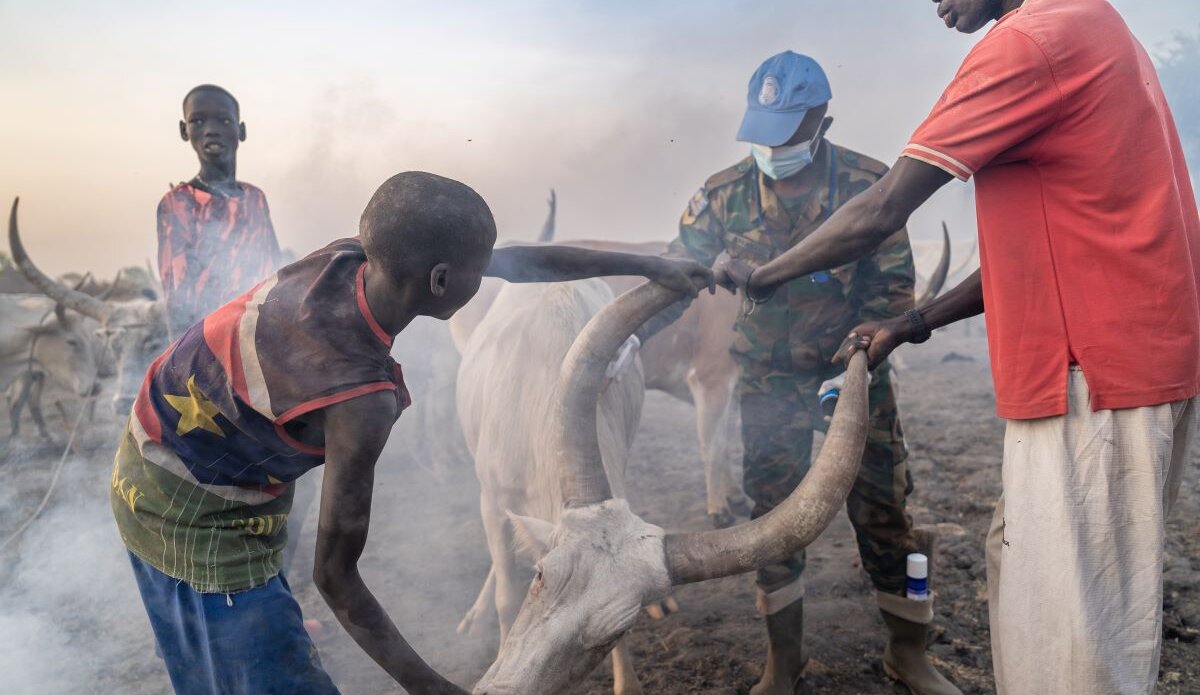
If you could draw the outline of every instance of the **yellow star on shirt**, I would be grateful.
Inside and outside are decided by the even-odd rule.
[[[204,396],[197,387],[195,382],[196,378],[193,374],[187,382],[188,396],[164,395],[165,399],[171,407],[180,413],[180,417],[176,430],[176,435],[183,436],[197,429],[201,429],[225,438],[224,433],[212,417],[219,412],[218,407]]]

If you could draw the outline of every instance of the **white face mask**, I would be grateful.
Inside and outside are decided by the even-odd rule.
[[[816,133],[810,140],[795,145],[771,147],[755,144],[751,144],[751,151],[760,171],[765,175],[775,180],[786,179],[799,173],[813,163],[816,150],[832,122],[832,118],[826,117]]]
[[[790,146],[768,147],[752,143],[751,150],[760,171],[765,175],[776,180],[788,178],[797,174],[809,166],[813,161],[812,140]]]

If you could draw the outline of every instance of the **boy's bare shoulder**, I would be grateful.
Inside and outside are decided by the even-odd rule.
[[[326,407],[320,415],[323,421],[327,443],[338,441],[350,442],[355,448],[380,449],[387,440],[392,427],[399,417],[402,409],[399,400],[394,391],[378,391],[354,398]]]

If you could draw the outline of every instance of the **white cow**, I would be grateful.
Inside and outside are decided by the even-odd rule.
[[[696,406],[697,431],[705,474],[709,517],[717,527],[731,526],[737,514],[748,515],[750,505],[733,476],[727,453],[727,432],[731,414],[737,410],[732,398],[738,371],[728,348],[733,338],[733,324],[741,300],[726,292],[703,293],[684,311],[681,318],[657,333],[642,346],[641,352],[647,388],[662,391]],[[447,323],[455,345],[462,354],[505,282],[486,277],[477,295]],[[600,250],[657,256],[666,251],[666,243],[652,242],[639,244],[618,242],[578,241],[565,244]],[[603,278],[614,292],[623,292],[638,283],[633,277]]]
[[[844,388],[824,443],[809,473],[787,500],[763,517],[731,528],[694,533],[670,534],[636,516],[609,480],[620,480],[606,455],[613,443],[603,421],[614,416],[601,404],[610,397],[606,369],[630,334],[642,323],[680,297],[656,285],[646,284],[623,295],[593,317],[567,353],[556,380],[534,384],[505,373],[507,365],[486,362],[485,340],[472,341],[481,351],[464,359],[479,366],[459,383],[470,390],[468,379],[493,380],[463,412],[472,422],[470,440],[491,442],[500,451],[512,451],[523,460],[496,459],[497,475],[488,477],[484,497],[525,499],[531,489],[539,494],[535,515],[509,515],[508,538],[518,538],[540,557],[524,601],[501,646],[500,655],[473,690],[480,695],[547,695],[572,691],[630,628],[642,607],[665,597],[671,586],[746,572],[783,560],[815,540],[841,508],[856,478],[868,428],[866,355],[859,353],[851,359]],[[553,360],[554,354],[538,347],[543,334],[521,330],[528,338],[493,354],[509,355],[514,370],[524,361],[518,351],[530,351],[529,360]],[[505,296],[507,287],[496,300],[516,316],[523,308],[520,295]],[[558,475],[558,492],[529,486],[535,482],[542,486]],[[547,510],[546,499],[559,506]]]
[[[500,289],[490,310],[474,331],[465,349],[457,380],[458,410],[467,444],[474,458],[481,491],[480,507],[493,567],[465,625],[482,620],[494,597],[503,643],[516,617],[529,582],[528,561],[518,559],[518,547],[530,548],[531,539],[521,537],[509,518],[514,513],[557,524],[563,505],[559,484],[558,452],[553,449],[545,425],[552,420],[560,365],[578,334],[592,317],[614,297],[607,284],[597,279],[566,283],[507,285]],[[634,354],[606,384],[597,407],[598,440],[608,484],[618,498],[623,498],[625,473],[629,452],[640,418],[644,394],[642,367]],[[627,652],[618,644],[612,653],[616,693],[641,693]]]

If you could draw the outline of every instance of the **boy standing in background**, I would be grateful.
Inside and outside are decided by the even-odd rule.
[[[158,266],[165,297],[170,339],[175,340],[195,322],[274,272],[280,263],[280,253],[264,193],[255,186],[236,180],[236,159],[238,144],[246,139],[246,126],[240,119],[239,103],[226,89],[205,83],[190,90],[183,100],[183,120],[179,121],[180,137],[192,145],[201,165],[198,173],[189,181],[173,187],[160,201],[157,212]]]

